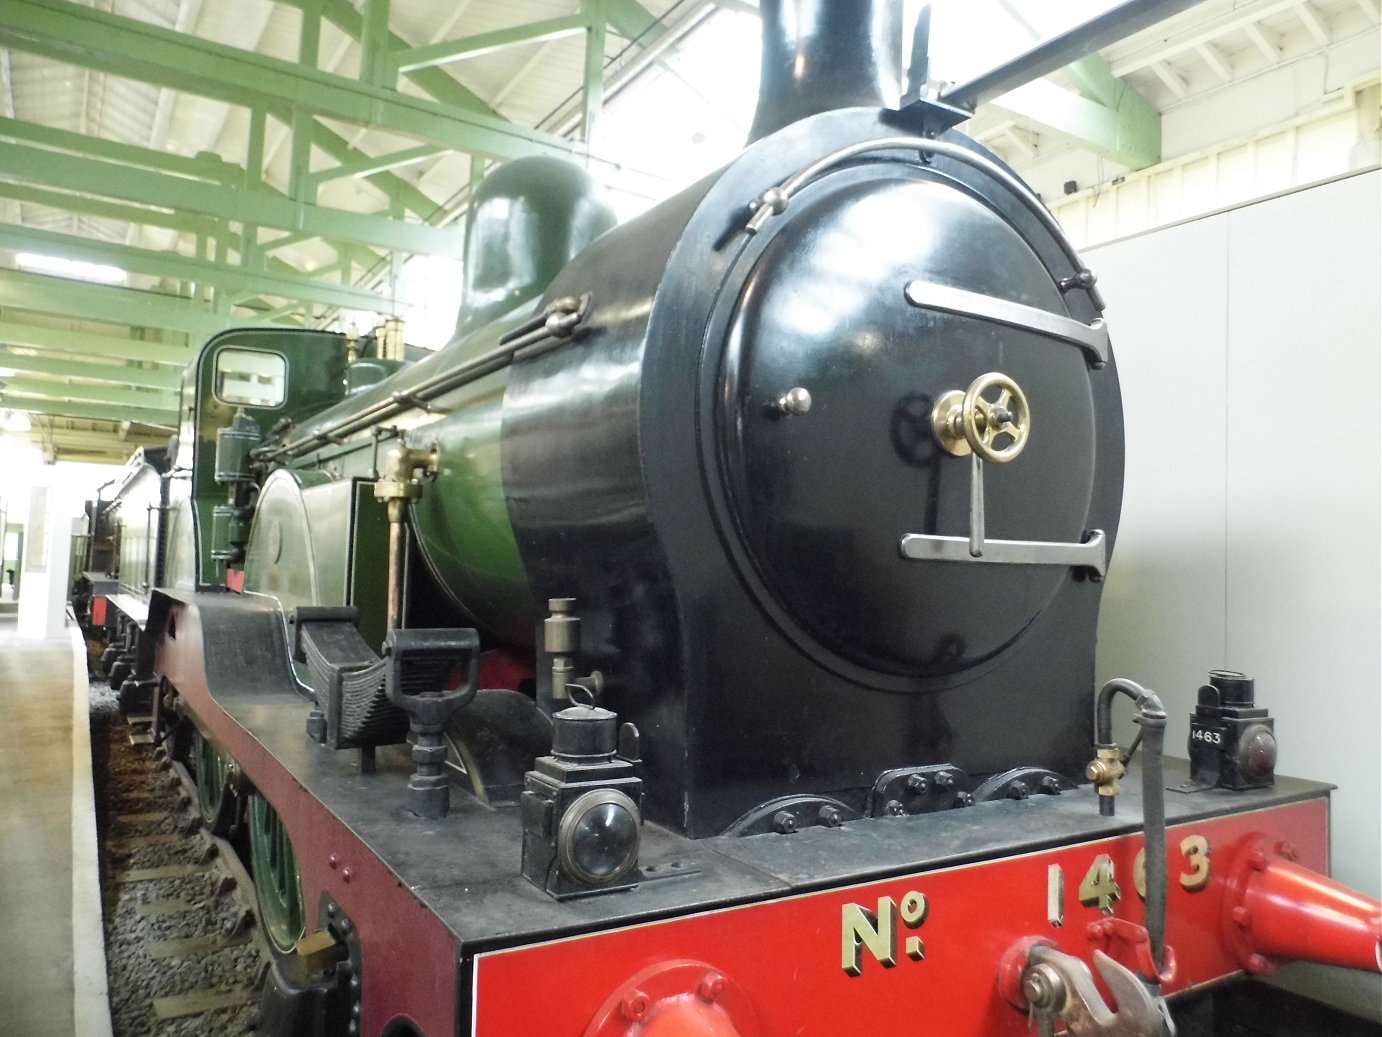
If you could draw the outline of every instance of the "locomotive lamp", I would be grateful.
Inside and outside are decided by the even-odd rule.
[[[1277,749],[1272,720],[1266,709],[1254,705],[1254,679],[1236,671],[1216,670],[1210,672],[1209,683],[1199,689],[1197,706],[1190,719],[1189,756],[1191,767],[1191,780],[1183,791],[1195,791],[1217,787],[1238,790],[1268,786],[1273,783]]]
[[[572,706],[553,714],[552,754],[538,759],[526,776],[521,802],[524,827],[522,865],[523,875],[557,899],[636,886],[640,840],[642,781],[638,774],[636,736],[626,724],[624,756],[617,751],[620,738],[616,713],[594,706]]]

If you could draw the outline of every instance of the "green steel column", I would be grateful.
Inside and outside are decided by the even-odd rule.
[[[584,10],[590,21],[587,33],[584,73],[582,113],[582,136],[587,145],[592,142],[595,124],[603,103],[604,55],[607,26],[607,14],[603,0],[584,0]]]

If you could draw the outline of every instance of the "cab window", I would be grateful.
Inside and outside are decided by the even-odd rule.
[[[285,400],[286,364],[284,357],[278,354],[256,350],[227,348],[220,351],[216,356],[214,389],[216,397],[225,403],[262,408],[277,407]]]

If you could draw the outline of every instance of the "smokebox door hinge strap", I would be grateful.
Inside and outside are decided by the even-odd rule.
[[[906,299],[915,307],[970,317],[1032,333],[1077,347],[1085,351],[1089,363],[1100,368],[1107,363],[1110,347],[1108,331],[1102,318],[1097,318],[1089,324],[1034,307],[991,296],[924,281],[912,281],[905,286]]]
[[[974,169],[1007,190],[1051,236],[1070,264],[1071,274],[1060,278],[1059,284],[1084,289],[1096,310],[1103,311],[1104,303],[1095,285],[1095,277],[1084,265],[1077,252],[1056,220],[1027,185],[1013,173],[984,155],[957,142],[914,136],[895,136],[863,141],[841,148],[822,157],[748,202],[749,217],[744,225],[745,232],[751,236],[759,233],[773,217],[786,211],[794,195],[833,168],[865,155],[886,151],[913,151],[925,156],[942,157]]]

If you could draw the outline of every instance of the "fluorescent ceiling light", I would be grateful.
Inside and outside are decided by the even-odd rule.
[[[21,433],[29,432],[31,428],[31,422],[27,412],[8,409],[0,410],[0,432]]]
[[[19,253],[16,258],[17,265],[21,269],[71,278],[109,284],[124,284],[128,277],[124,270],[110,265],[91,263],[32,253]]]

